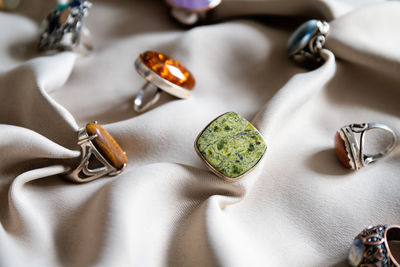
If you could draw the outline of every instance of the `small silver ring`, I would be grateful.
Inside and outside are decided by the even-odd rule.
[[[344,166],[350,169],[355,170],[361,169],[363,167],[384,157],[394,150],[397,144],[397,136],[393,130],[389,127],[381,123],[355,123],[343,127],[336,132],[335,137],[335,150],[338,157]],[[382,151],[376,154],[369,154],[362,152],[364,151],[365,135],[367,131],[372,129],[376,129],[378,128],[384,130],[391,134],[392,142]],[[358,141],[356,134],[360,134]]]
[[[42,24],[42,33],[38,45],[38,50],[50,53],[60,51],[70,51],[79,53],[83,55],[88,55],[93,48],[89,30],[83,26],[83,19],[88,13],[88,9],[93,5],[88,1],[84,1],[72,0],[67,3],[58,5],[45,19]]]

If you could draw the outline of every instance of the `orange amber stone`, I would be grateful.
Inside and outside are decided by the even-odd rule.
[[[157,74],[163,78],[174,84],[182,87],[189,90],[193,88],[195,84],[195,80],[192,74],[182,65],[178,61],[167,56],[161,53],[153,51],[147,51],[140,55],[141,61],[149,68]]]
[[[89,136],[97,135],[97,137],[92,140],[92,142],[96,148],[107,161],[115,168],[119,170],[129,161],[125,153],[118,144],[115,140],[103,127],[96,123],[88,123],[86,126],[86,131]]]
[[[340,131],[336,132],[334,139],[335,146],[335,150],[338,158],[343,165],[347,168],[352,169],[350,162],[350,161],[347,150],[346,151],[346,146],[345,142],[342,138],[339,132]]]

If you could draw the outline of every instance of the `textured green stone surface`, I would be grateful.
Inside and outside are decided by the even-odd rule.
[[[245,119],[239,115],[233,112],[229,112],[222,115],[209,124],[196,141],[196,145],[203,158],[213,167],[219,172],[225,176],[230,178],[234,178],[239,176],[250,170],[252,167],[256,165],[263,155],[266,149],[265,141],[256,128]]]

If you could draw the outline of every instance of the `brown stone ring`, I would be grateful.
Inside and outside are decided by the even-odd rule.
[[[142,112],[148,109],[158,101],[162,91],[166,92],[178,98],[185,99],[189,97],[192,93],[195,82],[194,76],[181,64],[176,60],[169,57],[161,53],[153,51],[146,51],[137,58],[135,62],[135,68],[140,75],[147,80],[147,82],[136,97],[134,101],[134,109],[138,112]],[[148,101],[148,94],[152,95]]]
[[[396,251],[391,249],[391,245],[400,241],[400,226],[376,225],[378,226],[370,226],[362,231],[353,241],[352,245],[349,252],[348,259],[350,265],[356,267],[360,266],[361,267],[377,266],[386,267],[399,267],[398,259],[392,254]]]
[[[91,181],[106,175],[110,175],[113,176],[121,173],[126,168],[128,160],[126,154],[112,136],[101,126],[97,122],[87,123],[86,127],[78,130],[78,145],[80,145],[82,154],[81,161],[78,167],[68,173],[66,177],[75,182],[83,183]]]
[[[345,167],[353,170],[357,170],[387,155],[396,147],[397,143],[397,137],[393,130],[387,126],[383,124],[379,123],[363,123],[361,124],[353,124],[343,127],[336,132],[334,140],[335,146],[335,150],[338,158]],[[387,146],[385,150],[379,153],[375,154],[367,154],[362,151],[364,150],[365,136],[366,132],[372,129],[381,129],[386,131],[391,134],[392,142]],[[356,134],[359,134],[359,140],[358,142]]]

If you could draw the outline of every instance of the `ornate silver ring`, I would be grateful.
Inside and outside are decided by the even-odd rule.
[[[353,170],[357,170],[385,156],[391,152],[396,146],[397,142],[397,136],[392,129],[385,125],[380,123],[363,123],[361,124],[353,124],[345,126],[338,130],[335,135],[335,150],[338,157],[342,164],[346,167]],[[363,152],[364,149],[365,137],[366,132],[372,129],[376,129],[378,128],[384,130],[390,134],[392,138],[391,142],[383,151],[376,154],[368,154]]]
[[[97,122],[87,123],[86,127],[78,130],[78,144],[81,148],[81,162],[75,169],[66,174],[66,177],[75,182],[83,183],[84,182],[88,182],[106,175],[114,176],[121,173],[126,168],[128,160],[126,154],[112,136],[101,126]]]
[[[43,31],[39,41],[38,48],[39,51],[45,51],[49,52],[54,51],[72,51],[87,55],[92,49],[92,45],[89,30],[83,26],[83,19],[88,13],[88,9],[93,5],[88,1],[83,1],[71,0],[70,2],[58,5],[46,18],[43,22],[42,27]]]
[[[301,63],[305,61],[314,61],[319,62],[322,58],[320,52],[324,44],[325,44],[327,35],[328,35],[330,26],[326,21],[316,20],[310,20],[300,25],[296,30],[291,36],[287,44],[287,54],[297,62]]]

